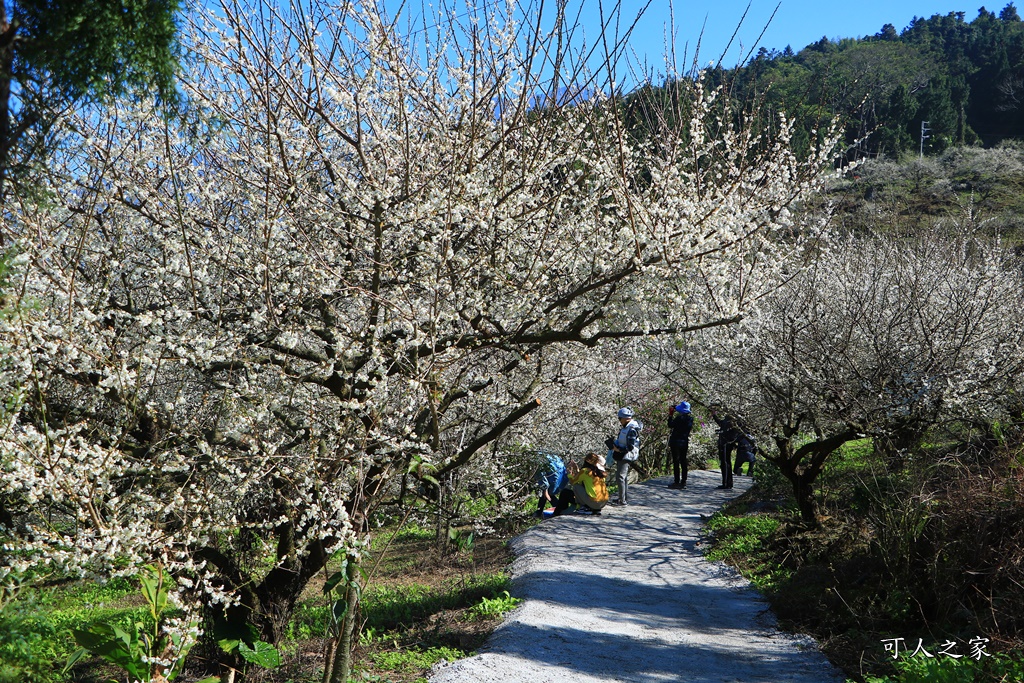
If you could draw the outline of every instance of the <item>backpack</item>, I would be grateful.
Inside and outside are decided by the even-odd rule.
[[[634,462],[638,459],[640,446],[642,441],[641,434],[644,427],[643,423],[639,419],[634,419],[635,425],[636,437],[635,444],[632,450],[624,454],[624,458],[623,459],[629,462]]]

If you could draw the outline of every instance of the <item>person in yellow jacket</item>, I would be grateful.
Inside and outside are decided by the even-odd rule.
[[[593,452],[587,455],[581,467],[574,461],[570,462],[568,468],[570,488],[563,490],[554,513],[559,515],[575,503],[578,512],[594,514],[600,514],[602,508],[608,503],[609,497],[606,481],[607,474],[604,463],[605,457]]]

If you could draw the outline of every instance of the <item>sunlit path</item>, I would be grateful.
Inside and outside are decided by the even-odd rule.
[[[534,683],[549,681],[725,682],[748,683],[822,683],[841,679],[811,641],[779,632],[764,600],[729,567],[705,560],[699,547],[702,515],[711,515],[723,502],[749,488],[749,477],[737,477],[733,491],[717,490],[718,472],[691,471],[687,490],[668,490],[666,478],[636,486],[635,503],[627,508],[609,508],[599,517],[569,515],[546,521],[512,541],[517,558],[513,568],[516,595],[526,600],[493,635],[483,653],[438,670],[430,679],[434,683],[519,681]]]

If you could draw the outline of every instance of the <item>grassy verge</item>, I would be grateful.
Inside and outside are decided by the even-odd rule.
[[[869,442],[853,442],[836,455],[819,481],[820,526],[812,531],[803,527],[793,507],[785,481],[765,462],[755,487],[709,520],[710,558],[731,563],[768,597],[784,628],[816,636],[824,651],[852,680],[880,683],[1024,681],[1024,666],[1014,588],[1001,575],[1004,570],[981,572],[1002,549],[1004,562],[1017,563],[1020,535],[1013,523],[1019,515],[1020,474],[993,474],[981,487],[970,472],[951,472],[932,462],[921,472],[892,473],[879,468]]]
[[[510,595],[506,570],[510,557],[502,538],[470,539],[467,534],[437,545],[433,531],[410,525],[402,529],[385,530],[375,538],[366,567],[377,567],[364,589],[361,613],[363,628],[357,649],[353,680],[404,683],[424,681],[427,670],[441,660],[452,661],[472,654],[518,600]],[[67,657],[77,649],[70,632],[100,621],[126,626],[145,619],[145,608],[136,585],[125,580],[107,583],[69,582],[44,590],[26,590],[0,609],[0,683],[96,683],[123,679],[123,672],[94,658],[67,676],[60,674]],[[319,580],[310,586],[296,610],[285,642],[279,644],[282,666],[272,670],[253,668],[244,680],[253,683],[319,683],[322,677],[324,644],[329,608]],[[186,673],[179,681],[195,680]]]
[[[70,632],[98,622],[127,626],[133,622],[146,622],[146,611],[136,589],[128,581],[112,581],[107,583],[75,582],[38,590],[23,592],[0,609],[0,683],[49,683],[63,679],[58,673],[68,656],[78,648]]]
[[[365,567],[374,569],[363,592],[361,611],[362,628],[356,655],[352,681],[409,683],[425,681],[428,670],[442,660],[453,661],[473,654],[518,601],[510,595],[507,567],[511,558],[503,539],[489,538],[466,541],[467,534],[458,537],[460,544],[448,539],[438,545],[434,531],[409,524],[401,529],[386,529],[376,535]],[[329,608],[317,585],[312,585],[296,610],[286,643],[282,645],[284,664],[276,672],[260,672],[261,680],[279,683],[320,683]]]

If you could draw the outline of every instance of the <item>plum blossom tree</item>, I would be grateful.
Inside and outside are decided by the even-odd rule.
[[[358,561],[372,509],[405,479],[436,480],[493,451],[498,439],[539,407],[538,396],[558,386],[556,368],[607,341],[674,334],[730,323],[803,243],[791,230],[790,207],[820,187],[836,137],[801,159],[790,151],[787,125],[771,140],[731,115],[726,90],[709,90],[699,77],[681,79],[688,117],[657,120],[657,136],[638,140],[628,133],[617,97],[585,69],[585,54],[537,24],[518,24],[500,13],[462,27],[453,15],[430,33],[403,35],[373,3],[227,1],[191,17],[183,36],[191,58],[179,85],[192,113],[181,120],[162,119],[150,103],[128,102],[73,114],[43,204],[25,201],[1,229],[18,252],[7,295],[15,306],[1,326],[3,396],[12,396],[0,427],[3,487],[17,564],[80,574],[130,573],[143,563],[159,562],[176,577],[183,608],[213,611],[227,625],[255,627],[264,640],[278,641],[307,582],[339,551]],[[551,89],[550,64],[573,95],[538,99]],[[617,47],[609,47],[605,66],[613,73]]]
[[[738,326],[727,331],[706,333],[702,347],[692,343],[683,353],[688,367],[695,369],[716,397],[742,415],[746,427],[765,437],[760,442],[775,444],[764,453],[791,482],[804,523],[813,526],[817,521],[813,486],[829,456],[846,442],[867,435],[896,458],[906,457],[928,429],[941,422],[999,415],[1007,406],[1005,399],[1022,369],[1024,342],[1021,271],[1000,243],[983,237],[978,229],[937,227],[921,235],[837,239],[813,263],[768,297]]]

